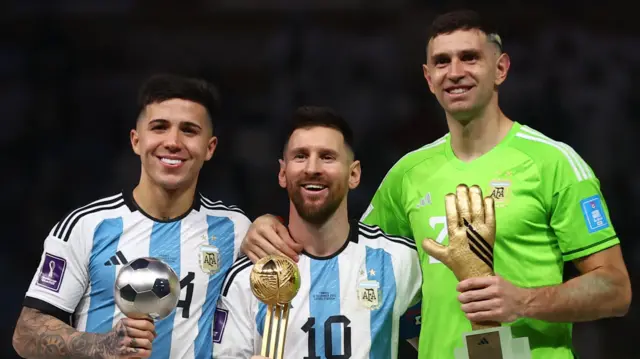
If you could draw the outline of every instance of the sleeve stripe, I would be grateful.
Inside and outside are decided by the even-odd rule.
[[[575,150],[568,145],[564,143],[556,141],[533,129],[527,126],[522,126],[521,130],[528,133],[529,135],[519,133],[515,136],[550,145],[560,150],[569,161],[579,181],[595,177],[586,162],[579,156]],[[537,137],[528,136],[530,135],[533,135]]]
[[[416,246],[414,242],[408,238],[399,236],[393,236],[387,235],[378,228],[376,230],[372,230],[370,226],[366,226],[370,228],[366,228],[361,224],[359,230],[359,235],[365,238],[372,239],[378,239],[383,238],[395,243],[397,243],[409,247],[410,249],[417,250]]]
[[[617,238],[617,235],[614,235],[605,239],[589,245],[584,247],[573,250],[563,253],[561,255],[566,256],[574,254],[594,247],[612,240]]]
[[[200,193],[201,201],[201,205],[207,209],[212,210],[221,210],[232,211],[240,213],[245,214],[241,209],[234,205],[231,205],[227,206],[222,203],[222,201],[216,201],[214,202],[208,199],[201,194]]]
[[[227,295],[230,287],[236,275],[241,272],[245,269],[253,265],[251,261],[248,256],[243,256],[234,263],[231,267],[223,284],[223,288],[222,295],[225,296]]]
[[[390,238],[402,240],[411,245],[415,245],[415,241],[413,239],[406,237],[402,236],[390,235],[382,231],[382,229],[378,226],[374,226],[370,225],[360,222],[358,222],[359,226],[359,228],[363,230],[364,231],[369,232],[370,235],[380,235],[385,237],[386,238]]]
[[[80,220],[85,216],[90,214],[99,212],[104,211],[116,209],[120,207],[125,206],[124,200],[120,198],[120,200],[113,204],[109,205],[106,203],[102,205],[88,208],[82,212],[77,214],[73,220],[70,224],[67,231],[61,231],[61,236],[56,237],[61,239],[66,243],[69,239],[73,229]]]
[[[91,203],[85,206],[79,208],[75,210],[65,217],[63,221],[60,221],[54,230],[53,236],[61,238],[67,229],[68,226],[74,217],[81,215],[83,211],[86,211],[97,207],[101,205],[106,205],[114,203],[122,200],[123,198],[121,193],[114,196],[108,197]]]

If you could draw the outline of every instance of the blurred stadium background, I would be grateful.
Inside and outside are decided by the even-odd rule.
[[[277,186],[276,174],[282,141],[280,130],[294,108],[305,103],[333,106],[356,128],[357,154],[363,162],[363,182],[349,197],[354,218],[363,211],[386,171],[405,153],[440,137],[446,130],[443,115],[422,78],[426,28],[436,13],[467,4],[461,1],[373,0],[193,0],[189,2],[113,0],[25,0],[0,3],[0,92],[3,204],[3,252],[0,262],[4,273],[3,316],[1,358],[17,358],[11,347],[11,335],[25,291],[37,265],[45,235],[66,211],[136,183],[140,167],[128,144],[128,132],[135,120],[135,95],[140,82],[153,72],[173,72],[204,77],[220,87],[224,112],[216,124],[220,144],[213,160],[203,169],[202,190],[211,197],[242,207],[252,219],[265,212],[286,214],[286,193]],[[640,46],[636,14],[621,2],[611,1],[597,5],[578,2],[546,0],[526,3],[521,1],[475,2],[471,6],[496,22],[513,61],[509,77],[501,92],[501,105],[508,116],[573,146],[594,169],[602,185],[636,289],[640,262],[637,225],[640,221],[640,168],[637,164],[640,105],[640,92],[634,87],[640,80]],[[640,318],[635,305],[626,317],[576,325],[575,342],[582,359],[640,358],[633,343]],[[575,274],[569,266],[567,276]]]

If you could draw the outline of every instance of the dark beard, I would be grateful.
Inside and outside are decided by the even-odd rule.
[[[300,217],[304,220],[315,225],[321,225],[327,222],[327,221],[336,211],[340,205],[341,201],[341,198],[336,198],[330,194],[324,205],[317,207],[310,208],[306,206],[300,190],[298,188],[289,191],[290,197]]]

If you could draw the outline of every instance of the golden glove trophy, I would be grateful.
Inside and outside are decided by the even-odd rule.
[[[267,310],[263,333],[261,355],[271,359],[282,359],[286,336],[290,304],[300,288],[300,275],[297,265],[290,258],[274,255],[270,255],[256,262],[250,274],[250,283],[253,294],[267,306]]]
[[[474,277],[493,276],[493,249],[496,233],[495,205],[492,197],[483,198],[482,190],[476,184],[470,188],[463,184],[459,184],[456,189],[456,194],[449,193],[445,197],[445,207],[449,240],[449,246],[443,246],[432,240],[426,239],[423,243],[423,247],[428,254],[438,260],[451,269],[459,281]],[[491,322],[478,323],[472,322],[472,332],[462,335],[466,346],[455,350],[455,359],[530,359],[531,355],[528,338],[512,338],[510,327],[503,326],[499,323]]]

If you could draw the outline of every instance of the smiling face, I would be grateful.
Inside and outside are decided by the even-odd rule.
[[[357,187],[360,180],[360,161],[354,161],[352,152],[345,143],[342,133],[334,128],[319,126],[295,129],[290,137],[284,155],[284,159],[280,161],[279,183],[282,188],[286,188],[290,199],[301,218],[311,223],[321,224],[331,217],[341,205],[345,205],[348,191]]]
[[[434,94],[446,113],[456,118],[463,118],[472,117],[483,110],[497,95],[497,87],[505,80],[509,66],[509,58],[505,53],[501,53],[496,45],[488,40],[485,33],[476,29],[456,30],[449,33],[440,34],[432,38],[428,45],[427,64],[423,66],[424,76],[428,83],[430,91]]]
[[[217,144],[217,138],[212,135],[212,126],[205,107],[195,102],[179,99],[171,99],[164,101],[150,104],[146,106],[137,123],[136,129],[131,130],[130,138],[134,152],[141,157],[142,169],[142,178],[166,190],[173,190],[195,186],[201,168],[204,162],[211,159]]]

